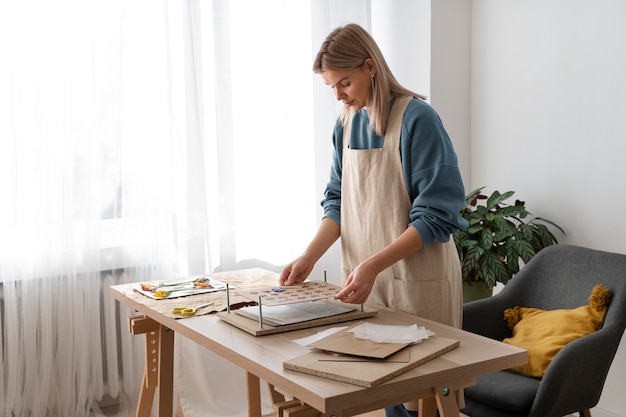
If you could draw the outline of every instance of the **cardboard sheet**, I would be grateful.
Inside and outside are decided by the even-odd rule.
[[[403,363],[408,363],[410,360],[410,349],[403,349],[382,359],[378,359],[369,357],[350,355],[344,354],[335,354],[328,352],[321,351],[318,360],[322,361],[337,362],[374,362],[379,361]]]
[[[355,361],[328,361],[328,352],[318,351],[313,351],[304,355],[283,362],[283,368],[295,371],[370,388],[379,385],[396,377],[459,346],[459,341],[438,336],[434,336],[418,344],[405,347],[410,355],[409,362],[393,362],[386,360]]]
[[[380,343],[369,340],[356,338],[351,331],[362,323],[357,323],[355,325],[337,332],[324,338],[309,344],[306,346],[327,351],[369,358],[383,359],[395,353],[408,346],[411,343]]]

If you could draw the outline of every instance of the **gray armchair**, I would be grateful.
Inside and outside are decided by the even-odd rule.
[[[550,365],[542,379],[532,378],[505,371],[478,376],[476,386],[465,389],[465,407],[462,412],[471,417],[558,417],[578,412],[581,417],[591,415],[589,410],[598,403],[608,371],[616,352],[626,325],[626,255],[605,252],[569,245],[554,245],[541,250],[499,293],[489,298],[464,304],[463,329],[497,340],[512,336],[503,317],[504,310],[514,306],[533,307],[545,310],[570,309],[587,304],[592,287],[603,282],[613,293],[603,327],[594,333],[571,342],[560,351]]]

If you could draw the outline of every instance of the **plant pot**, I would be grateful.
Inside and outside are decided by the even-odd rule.
[[[471,285],[467,282],[463,282],[463,303],[465,303],[489,297],[492,295],[492,289],[485,287],[483,283],[479,282],[476,282]]]

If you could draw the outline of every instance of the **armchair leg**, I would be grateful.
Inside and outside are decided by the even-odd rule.
[[[580,417],[591,417],[591,414],[589,409],[586,409],[579,412]]]

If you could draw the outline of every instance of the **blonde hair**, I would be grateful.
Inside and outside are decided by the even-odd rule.
[[[377,70],[372,80],[372,90],[366,104],[370,119],[370,126],[378,135],[383,136],[386,131],[390,110],[391,99],[396,97],[409,95],[420,99],[425,100],[425,96],[416,93],[404,87],[397,81],[387,64],[378,45],[370,34],[359,25],[352,23],[335,29],[330,33],[322,44],[313,64],[313,73],[320,74],[327,70],[337,71],[355,69],[361,67],[368,58],[372,59]],[[344,125],[350,115],[348,110],[344,108],[340,116],[341,121]]]

